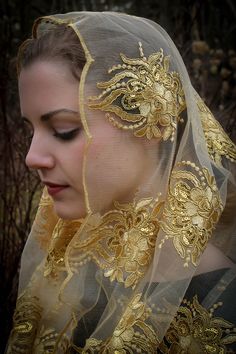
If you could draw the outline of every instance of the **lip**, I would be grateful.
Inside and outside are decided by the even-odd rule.
[[[49,195],[53,196],[57,194],[63,190],[69,187],[68,185],[62,185],[56,184],[49,182],[44,181],[43,183],[46,185],[48,192]]]

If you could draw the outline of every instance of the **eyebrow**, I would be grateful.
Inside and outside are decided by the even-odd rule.
[[[64,108],[62,109],[60,109],[48,112],[42,115],[41,114],[40,120],[44,122],[45,122],[51,119],[52,117],[57,115],[61,113],[68,113],[74,115],[78,115],[78,112],[76,111]],[[22,115],[22,119],[27,121],[30,122],[28,118],[23,116]]]

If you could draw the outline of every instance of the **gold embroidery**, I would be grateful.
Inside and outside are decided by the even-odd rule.
[[[236,342],[236,335],[234,325],[220,317],[213,317],[214,310],[218,307],[222,305],[222,303],[216,304],[208,311],[200,305],[196,296],[194,296],[192,304],[190,301],[184,300],[177,313],[160,347],[162,353],[166,354],[169,353],[183,353],[181,354],[196,353],[222,353],[222,354],[227,352],[226,345]]]
[[[55,329],[50,328],[44,329],[46,328],[42,327],[35,341],[34,348],[34,352],[38,354],[53,353],[59,353],[63,354],[68,353],[69,344],[69,340],[65,334],[59,335],[55,330]]]
[[[187,166],[186,170],[174,169],[171,176],[167,200],[163,213],[163,220],[161,227],[166,235],[158,247],[161,248],[166,239],[171,238],[175,248],[178,253],[185,261],[184,265],[187,266],[191,260],[193,265],[197,265],[200,256],[204,250],[215,226],[223,209],[219,194],[214,177],[210,175],[209,171],[205,168],[201,169],[189,161],[183,161],[177,164],[177,167]]]
[[[114,203],[116,209],[108,212],[100,219],[96,221],[96,225],[92,226],[87,230],[89,237],[84,241],[80,240],[72,247],[78,251],[74,256],[70,256],[70,262],[74,263],[74,267],[84,264],[92,258],[104,272],[104,277],[109,277],[111,281],[116,281],[124,283],[125,287],[130,287],[134,288],[139,280],[144,274],[152,259],[157,235],[159,228],[158,216],[161,211],[162,203],[152,198],[147,198],[139,201],[128,204],[124,204]]]
[[[150,316],[152,310],[141,301],[141,294],[137,294],[132,300],[125,311],[113,333],[112,337],[104,341],[100,341],[94,338],[88,339],[85,347],[82,353],[85,354],[90,353],[113,354],[140,353],[155,354],[158,346],[158,340],[154,330],[150,324],[149,326],[146,322]]]
[[[70,221],[72,220],[67,221],[60,218],[54,230],[52,235],[51,246],[50,244],[48,255],[45,263],[44,270],[44,275],[45,277],[50,275],[54,277],[57,277],[59,271],[65,270],[64,256],[67,247],[73,237],[79,229],[81,225],[81,221]]]
[[[80,19],[79,16],[75,16],[68,18],[62,18],[54,16],[49,16],[43,16],[36,19],[33,24],[32,30],[32,34],[33,38],[37,38],[38,36],[38,32],[37,34],[38,28],[43,22],[43,30],[45,31],[50,30],[51,27],[52,29],[52,26],[59,25],[63,24],[68,25],[75,23]]]
[[[41,248],[46,251],[48,248],[53,230],[57,222],[58,218],[54,212],[53,202],[51,198],[48,194],[46,188],[44,188],[42,196],[40,200],[38,209],[33,227],[34,232],[36,236],[35,236],[39,243]]]
[[[222,165],[222,157],[225,157],[230,160],[234,162],[236,161],[236,146],[231,140],[225,132],[218,121],[216,120],[211,112],[200,98],[197,102],[201,118],[202,125],[204,132],[209,153],[214,162],[220,166]]]
[[[39,304],[39,300],[36,296],[32,297],[23,295],[17,300],[16,308],[13,319],[13,327],[9,341],[9,346],[7,352],[9,354],[14,353],[18,353],[31,354],[32,352],[33,345],[37,332],[38,324],[41,318],[42,309]]]
[[[35,296],[31,296],[24,294],[17,300],[16,308],[13,319],[13,328],[9,340],[9,344],[7,354],[20,353],[28,354],[37,353],[37,354],[54,353],[56,349],[58,349],[57,353],[66,353],[69,346],[69,339],[63,332],[59,334],[52,328],[44,328],[40,323],[42,315],[42,308],[39,303],[39,298]]]
[[[97,83],[97,87],[103,90],[100,96],[90,97],[89,107],[93,109],[97,109],[116,114],[120,119],[129,123],[128,125],[119,122],[108,113],[107,116],[112,124],[118,128],[135,130],[134,135],[138,137],[146,136],[148,139],[155,138],[161,138],[165,141],[169,139],[173,141],[178,120],[182,121],[179,115],[185,108],[185,101],[184,94],[179,75],[178,73],[169,71],[169,56],[164,56],[162,48],[159,52],[151,54],[147,59],[143,53],[142,44],[139,43],[140,58],[136,59],[127,58],[124,54],[120,54],[123,64],[114,65],[108,72],[109,74],[115,71],[119,71],[113,78],[106,82]]]

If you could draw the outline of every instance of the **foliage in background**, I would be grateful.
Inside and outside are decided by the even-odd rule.
[[[221,1],[217,0],[56,0],[49,1],[43,0],[26,1],[13,0],[2,0],[0,6],[0,31],[1,35],[0,52],[0,152],[1,161],[0,182],[0,225],[1,229],[0,248],[0,307],[0,316],[2,324],[0,351],[3,350],[11,325],[11,319],[15,304],[18,280],[18,270],[21,253],[32,223],[39,194],[39,181],[37,176],[28,171],[24,164],[24,158],[28,144],[20,117],[17,89],[16,71],[14,61],[18,47],[22,41],[30,36],[30,31],[35,18],[47,14],[86,10],[91,11],[119,11],[149,18],[157,22],[166,29],[177,45],[183,57],[190,74],[193,85],[205,100],[232,138],[236,141],[236,54],[235,50],[236,24],[236,7],[232,0]]]

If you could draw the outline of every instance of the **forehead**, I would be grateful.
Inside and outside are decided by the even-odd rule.
[[[72,74],[68,64],[64,62],[58,61],[36,61],[21,70],[19,77],[19,89],[23,89],[21,87],[27,84],[27,86],[31,83],[38,84],[36,85],[54,86],[55,83],[60,84],[70,84],[74,85],[76,82],[78,86],[78,82]]]
[[[78,109],[78,90],[79,82],[75,79],[66,63],[55,61],[56,62],[46,61],[37,61],[22,70],[19,76],[19,91],[21,111],[24,115],[29,117],[37,115],[41,115],[45,113],[49,110],[54,110],[62,108],[62,107],[72,109]]]

